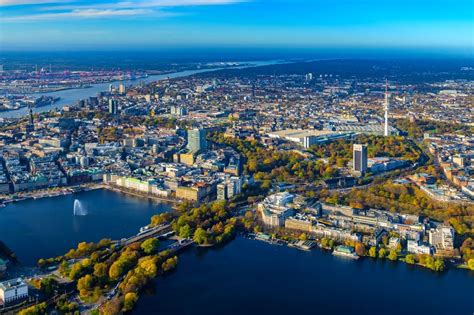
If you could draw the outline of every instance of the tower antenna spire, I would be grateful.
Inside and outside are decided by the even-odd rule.
[[[389,101],[388,84],[388,80],[386,79],[385,89],[385,93],[384,112],[384,135],[385,137],[389,136],[388,116],[389,106]]]

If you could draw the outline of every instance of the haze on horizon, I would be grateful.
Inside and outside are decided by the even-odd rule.
[[[472,57],[474,49],[474,0],[401,0],[395,1],[365,0],[336,0],[332,1],[314,0],[121,0],[0,0],[0,45],[4,51],[69,50],[115,50],[128,49],[143,50],[170,48],[176,49],[192,47],[202,49],[206,47],[280,49],[352,49],[417,50],[457,53]]]

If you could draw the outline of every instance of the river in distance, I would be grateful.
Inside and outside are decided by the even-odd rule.
[[[452,269],[442,273],[436,273],[420,267],[395,262],[367,259],[352,260],[334,256],[318,249],[307,252],[283,246],[274,245],[241,237],[238,237],[224,247],[216,249],[204,249],[194,248],[187,250],[180,255],[177,269],[165,277],[157,278],[148,293],[142,293],[134,314],[226,315],[255,314],[360,314],[368,315],[397,314],[442,314],[450,315],[461,314],[472,315],[474,311],[474,273],[466,270]]]
[[[70,249],[76,247],[79,242],[96,242],[103,238],[110,238],[115,240],[136,235],[141,227],[148,224],[152,215],[172,210],[170,204],[154,202],[123,194],[106,190],[92,190],[63,196],[33,200],[33,199],[10,204],[4,208],[0,208],[0,238],[9,248],[15,252],[20,263],[25,266],[35,266],[39,258],[48,258],[64,254]],[[80,201],[86,215],[73,215],[75,199]]]
[[[75,105],[80,100],[95,96],[100,92],[108,91],[110,84],[124,83],[127,86],[133,86],[137,85],[141,82],[148,83],[161,80],[185,77],[200,73],[216,71],[226,69],[236,69],[250,67],[262,66],[282,63],[282,61],[274,61],[262,61],[240,62],[241,66],[230,67],[226,68],[201,69],[181,71],[158,75],[151,75],[143,79],[119,81],[94,84],[87,88],[80,88],[70,89],[53,92],[34,94],[36,96],[49,96],[60,97],[59,101],[51,105],[34,108],[34,112],[43,112],[59,108],[61,108],[66,105]],[[26,106],[20,109],[8,111],[0,112],[0,118],[17,118],[27,114],[29,110]]]

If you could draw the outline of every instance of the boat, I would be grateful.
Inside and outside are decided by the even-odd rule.
[[[291,247],[306,251],[310,251],[316,244],[315,242],[307,240],[308,241],[300,241],[302,240],[295,242],[290,242],[289,241],[288,246]]]

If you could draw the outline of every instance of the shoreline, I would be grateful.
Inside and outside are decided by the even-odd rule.
[[[26,196],[21,196],[17,198],[12,198],[15,194],[4,195],[1,197],[7,198],[0,203],[0,208],[8,206],[11,203],[15,203],[24,201],[58,197],[72,194],[80,192],[102,189],[137,197],[139,198],[156,201],[162,203],[172,204],[172,208],[175,209],[178,204],[182,203],[182,200],[174,198],[163,198],[156,196],[143,194],[138,192],[122,189],[101,183],[89,183],[81,185],[57,187],[58,191],[41,190],[37,190],[29,192],[25,192]]]
[[[164,80],[188,77],[201,73],[213,72],[215,71],[233,69],[238,69],[265,66],[275,64],[285,63],[285,61],[280,59],[272,59],[273,60],[246,61],[242,61],[241,64],[235,66],[197,69],[191,69],[178,71],[174,71],[158,74],[150,74],[145,78],[140,79],[146,82],[156,82]],[[46,96],[59,94],[62,100],[58,104],[50,106],[46,106],[34,112],[37,113],[61,108],[68,105],[73,105],[77,101],[107,90],[105,85],[120,82],[133,82],[138,80],[117,80],[104,83],[93,84],[89,89],[68,89],[60,91],[45,93],[38,93],[37,96],[46,95]],[[11,110],[0,112],[0,118],[7,119],[16,119],[26,116],[25,107],[17,110]],[[92,95],[76,95],[72,98],[68,96],[60,93],[65,92],[76,91],[98,90]]]
[[[441,273],[449,271],[451,269],[460,269],[470,271],[472,272],[465,263],[453,263],[446,265],[445,269],[441,271],[437,271],[430,268],[417,262],[410,264],[406,262],[404,257],[401,257],[394,261],[389,260],[386,257],[382,259],[375,257],[371,257],[367,255],[355,257],[336,252],[337,250],[322,246],[320,242],[313,240],[316,244],[309,249],[303,248],[299,246],[294,246],[292,242],[287,241],[280,239],[266,239],[260,238],[252,233],[248,233],[246,234],[241,234],[242,237],[252,240],[266,243],[270,245],[275,245],[280,246],[285,245],[289,248],[297,249],[297,250],[305,252],[311,252],[315,247],[319,248],[323,252],[328,252],[332,255],[337,257],[348,258],[355,261],[362,259],[363,260],[366,258],[373,258],[370,260],[385,261],[390,261],[394,263],[403,263],[409,266],[414,266],[421,267],[435,273]]]
[[[87,191],[99,189],[103,189],[102,184],[90,183],[81,185],[74,186],[70,186],[56,187],[57,190],[51,191],[48,189],[40,190],[36,190],[28,192],[20,192],[27,195],[23,196],[19,196],[18,198],[11,198],[16,194],[14,193],[12,194],[2,195],[2,198],[7,198],[0,203],[0,207],[4,207],[11,203],[21,202],[22,201],[33,200],[63,196],[73,194],[77,192]]]

